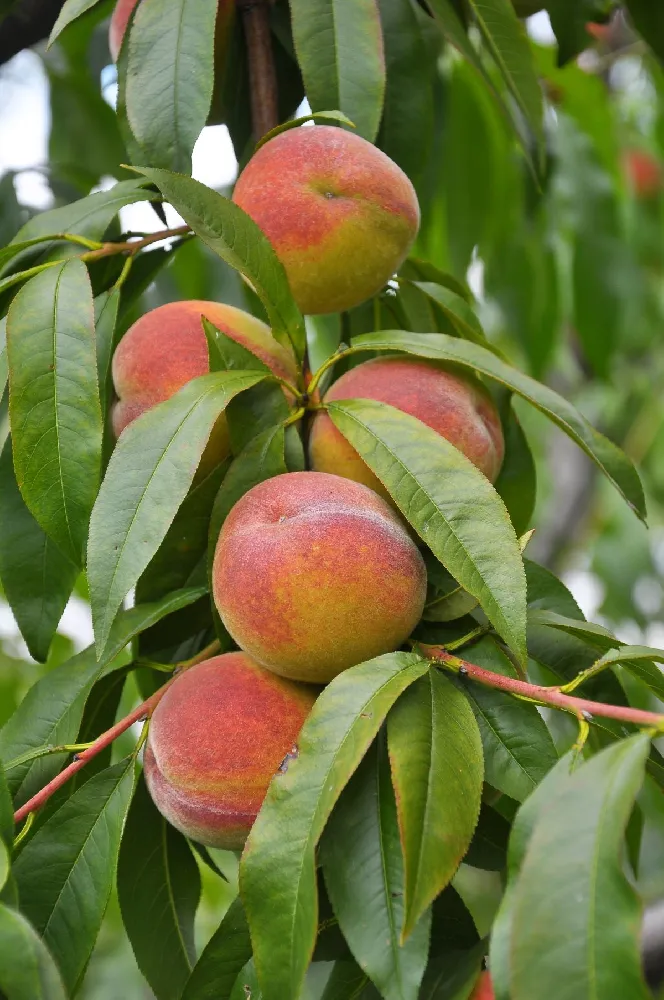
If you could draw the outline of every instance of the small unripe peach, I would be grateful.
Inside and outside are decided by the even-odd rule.
[[[625,150],[623,157],[623,167],[632,188],[638,198],[651,198],[657,195],[662,189],[663,177],[662,167],[657,159],[647,151],[635,149]]]
[[[380,291],[405,258],[419,227],[419,208],[414,188],[406,175],[389,157],[361,137],[332,126],[299,127],[279,134],[262,146],[247,164],[236,185],[232,199],[250,215],[267,236],[285,268],[294,298],[304,314],[327,313],[349,309]]]
[[[423,609],[426,587],[426,570],[418,549],[391,508],[370,489],[340,477],[311,472],[279,475],[251,489],[232,509],[225,522],[217,544],[213,567],[213,596],[221,618],[236,642],[256,660],[285,677],[325,684],[344,669],[399,647],[417,624]]]
[[[481,975],[469,999],[470,1000],[495,1000],[495,996],[492,983],[489,972],[484,971]]]
[[[277,375],[293,383],[297,377],[295,362],[292,355],[273,338],[269,327],[248,313],[226,304],[194,300],[166,304],[151,310],[134,323],[123,337],[113,357],[112,376],[118,399],[113,406],[112,422],[115,435],[119,436],[126,426],[148,409],[169,398],[189,381],[209,371],[208,347],[200,316],[205,316],[219,329],[234,341],[252,351]],[[211,442],[217,462],[223,460],[229,453],[228,429],[223,414],[215,428]]]
[[[296,741],[318,693],[314,688],[286,680],[262,668],[241,651],[212,658],[193,667],[177,678],[161,699],[152,716],[144,758],[145,779],[154,803],[165,818],[186,836],[208,846],[236,850],[242,848],[274,775],[287,768],[289,756],[297,753]]]
[[[449,441],[462,452],[493,482],[499,473],[504,453],[504,442],[499,415],[489,394],[479,382],[432,363],[410,358],[391,357],[372,359],[349,370],[332,385],[325,397],[325,402],[356,398],[376,400],[390,405],[419,419]],[[378,479],[336,427],[326,411],[319,411],[314,419],[309,440],[310,463],[315,470],[336,474],[365,484],[389,500],[389,495]]]

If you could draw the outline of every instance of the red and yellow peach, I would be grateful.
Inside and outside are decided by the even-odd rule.
[[[237,850],[242,848],[274,775],[288,766],[288,756],[296,753],[297,738],[318,693],[314,688],[281,678],[257,664],[241,651],[212,658],[192,667],[176,679],[161,699],[152,716],[144,758],[144,769],[148,788],[157,808],[172,825],[195,841],[213,847]]]
[[[212,574],[214,599],[221,618],[235,641],[259,662],[282,676],[323,684],[348,667],[399,647],[411,632],[422,614],[426,588],[426,572],[422,557],[395,512],[371,490],[349,480],[313,471],[279,475],[249,490],[232,509],[223,526],[216,548]]]
[[[290,129],[269,140],[250,160],[237,182],[232,199],[249,214],[267,236],[285,268],[294,297],[302,312],[310,314],[327,313],[349,309],[380,291],[405,258],[419,227],[419,207],[413,186],[401,169],[386,155],[361,137],[331,125]]]

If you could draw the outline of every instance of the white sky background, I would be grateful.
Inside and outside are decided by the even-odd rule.
[[[16,171],[15,186],[19,201],[32,208],[43,209],[50,207],[52,199],[41,168],[48,164],[48,137],[50,122],[47,78],[40,59],[35,53],[25,50],[0,70],[0,178],[8,171]],[[228,186],[236,177],[237,163],[226,126],[205,127],[193,152],[193,177],[214,188]],[[69,601],[60,625],[60,631],[72,638],[79,649],[92,642],[93,636],[89,608],[85,602],[75,597]],[[592,620],[602,600],[602,589],[600,580],[588,571],[579,569],[570,572],[565,579],[585,614]],[[125,229],[137,231],[155,231],[161,224],[148,206],[138,204],[121,209],[121,219]],[[13,615],[5,602],[0,600],[0,636],[6,641],[9,653],[28,658],[27,648],[20,637]],[[539,43],[552,44],[554,39],[547,13],[542,12],[529,19],[528,26],[530,35]],[[115,96],[114,69],[110,66],[103,76],[105,97],[113,104]],[[664,635],[646,635],[645,641],[664,646]],[[641,641],[629,632],[629,623],[625,623],[625,641]],[[169,224],[177,224],[177,214],[168,208]],[[106,186],[113,185],[110,177]]]

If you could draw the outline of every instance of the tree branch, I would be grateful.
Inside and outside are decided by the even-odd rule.
[[[437,662],[461,677],[468,677],[475,682],[497,689],[542,706],[548,706],[568,712],[580,720],[590,721],[593,716],[609,718],[643,727],[658,729],[664,729],[664,716],[654,713],[630,707],[601,703],[564,694],[558,687],[549,687],[533,684],[487,670],[451,654],[442,647],[422,644],[416,644],[415,648],[428,658]]]
[[[22,50],[48,38],[63,5],[64,0],[22,0],[13,6],[8,14],[0,22],[0,65],[7,62]]]
[[[279,123],[277,91],[277,79],[272,44],[269,15],[270,0],[237,0],[237,5],[242,15],[248,55],[251,96],[252,119],[254,138],[257,141]]]

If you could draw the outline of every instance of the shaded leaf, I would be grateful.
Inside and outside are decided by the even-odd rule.
[[[315,943],[317,923],[316,914],[315,847],[336,800],[365,753],[392,704],[407,687],[428,669],[427,661],[411,654],[399,652],[385,655],[344,671],[323,690],[299,737],[299,758],[291,761],[287,771],[274,777],[245,849],[240,870],[240,887],[252,935],[255,961],[265,1000],[279,1000],[299,993]],[[266,895],[277,903],[268,909],[264,904]]]
[[[261,380],[262,374],[217,372],[190,381],[171,398],[146,412],[125,429],[113,453],[91,517],[88,553],[88,573],[91,604],[97,647],[103,651],[118,607],[157,551],[192,482],[203,451],[216,420],[234,395]]]
[[[503,427],[505,446],[504,460],[498,477],[494,485],[504,502],[517,535],[520,536],[531,527],[537,492],[537,475],[534,459],[527,440],[520,423],[510,405]]]
[[[86,268],[80,261],[69,261],[34,276],[12,301],[7,322],[7,340],[10,387],[10,410],[14,464],[22,496],[37,521],[63,552],[80,565],[88,527],[88,521],[99,483],[101,456],[101,414],[97,379],[92,294]]]
[[[182,995],[182,1000],[229,1000],[235,983],[251,956],[251,943],[248,926],[241,901],[235,898],[218,929],[213,935],[203,951],[188,980]]]
[[[377,134],[382,112],[385,89],[385,69],[382,32],[376,0],[356,0],[351,5],[344,0],[290,0],[294,44],[309,103],[314,112],[336,107],[351,119],[361,136],[372,142]]]
[[[576,409],[556,392],[515,369],[479,346],[456,338],[440,334],[422,336],[401,331],[392,331],[364,335],[352,339],[354,346],[369,350],[399,350],[422,357],[459,364],[479,372],[503,384],[524,398],[551,419],[581,447],[612,482],[641,519],[645,519],[645,502],[642,485],[634,465],[620,449],[592,427]]]
[[[129,804],[134,783],[134,759],[129,758],[89,779],[35,834],[22,851],[14,865],[14,871],[24,912],[57,957],[66,987],[71,994],[80,982],[99,931],[113,883],[122,828]]]
[[[119,856],[117,882],[118,895],[123,921],[139,968],[160,1000],[179,1000],[195,959],[194,938],[194,919],[200,896],[201,884],[198,867],[185,838],[161,816],[154,805],[142,777],[130,806]]]
[[[481,808],[478,822],[472,842],[463,862],[473,867],[489,871],[501,871],[505,866],[508,841],[510,830],[510,823],[499,813],[483,801]]]
[[[6,317],[0,318],[0,402],[1,404],[7,382],[8,376],[8,367],[6,343]]]
[[[406,938],[414,928],[425,909],[450,881],[469,847],[479,815],[484,771],[480,733],[471,708],[465,695],[435,667],[413,685],[402,696],[388,715],[389,754],[396,799],[405,873],[405,893],[402,938]]]
[[[95,334],[97,361],[98,382],[102,415],[106,415],[107,405],[112,393],[111,370],[111,361],[116,339],[116,326],[121,293],[121,289],[115,289],[101,293],[95,300]]]
[[[0,903],[0,951],[2,958],[0,965],[0,990],[7,1000],[66,1000],[66,995],[58,969],[49,951],[28,921],[14,909]]]
[[[464,589],[478,600],[491,622],[520,660],[525,661],[525,579],[518,542],[503,503],[489,482],[468,459],[444,438],[415,418],[383,403],[366,400],[350,400],[328,403],[327,410],[334,423],[381,481],[403,514],[440,561]]]

